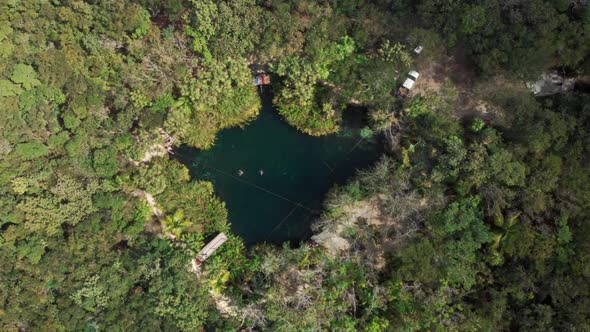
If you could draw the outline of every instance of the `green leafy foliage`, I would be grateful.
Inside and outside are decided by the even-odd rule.
[[[15,96],[21,93],[22,93],[22,91],[19,87],[18,85],[14,84],[8,80],[0,80],[0,97],[6,97]]]
[[[109,148],[104,149],[96,150],[93,155],[93,166],[98,176],[108,178],[114,176],[118,170],[118,166],[116,158],[116,150]]]
[[[49,154],[49,150],[47,146],[37,141],[29,143],[21,143],[16,146],[16,152],[23,158],[27,160],[35,159],[41,157],[47,156]]]
[[[479,198],[473,197],[460,202],[453,203],[440,215],[436,217],[434,222],[429,227],[434,234],[435,239],[442,242],[442,246],[444,254],[444,260],[446,265],[446,280],[452,285],[459,285],[466,289],[470,289],[476,285],[476,274],[483,269],[479,265],[482,260],[478,255],[483,245],[491,241],[491,234],[488,228],[483,221],[483,213],[479,205]]]
[[[181,208],[171,215],[166,217],[163,221],[164,232],[170,234],[174,235],[176,238],[180,238],[185,228],[186,228],[192,225],[192,222],[189,220],[184,218],[184,212]]]
[[[272,70],[278,75],[282,77],[282,83],[275,101],[280,113],[286,121],[305,133],[316,136],[324,135],[336,132],[339,128],[340,114],[337,109],[336,99],[331,94],[330,85],[327,81],[335,64],[342,61],[353,53],[355,49],[354,41],[346,35],[337,43],[331,43],[317,50],[315,56],[312,60],[294,56],[285,58],[272,66]]]
[[[251,0],[233,1],[212,1],[190,0],[194,10],[193,20],[190,25],[185,27],[187,34],[193,38],[192,48],[196,52],[201,53],[206,60],[210,60],[214,57],[218,59],[225,58],[237,58],[244,57],[250,52],[254,51],[254,46],[257,41],[257,36],[256,32],[258,23],[256,19],[260,8],[255,6],[255,1]]]
[[[42,234],[53,235],[58,233],[61,225],[65,223],[73,226],[80,222],[96,210],[92,202],[92,195],[97,191],[97,183],[93,181],[88,183],[83,183],[76,179],[68,176],[60,176],[54,186],[45,189],[38,194],[30,195],[24,195],[23,199],[16,208],[22,213],[21,217],[25,223],[24,226],[34,232],[38,232]],[[27,193],[31,190],[37,190],[42,188],[26,188]],[[39,186],[36,181],[29,184],[32,186]],[[20,192],[24,192],[21,188]]]
[[[551,66],[573,75],[588,75],[589,7],[581,1],[449,1],[427,0],[364,1],[201,0],[11,1],[0,4],[0,331],[195,331],[199,330],[370,331],[588,330],[590,245],[589,132],[590,99],[581,91],[540,100],[519,92],[511,77],[532,79]],[[343,231],[336,238],[347,243],[337,253],[310,244],[260,245],[248,248],[230,229],[227,210],[209,181],[192,181],[185,165],[154,152],[172,135],[174,144],[209,148],[220,129],[245,125],[257,115],[261,102],[251,76],[260,69],[270,72],[277,110],[287,122],[308,135],[326,135],[340,130],[342,109],[351,103],[369,108],[371,123],[360,134],[392,141],[390,155],[329,194],[318,228]],[[460,95],[444,85],[440,90],[400,102],[391,95],[409,69],[438,61],[442,54],[464,55],[466,67],[473,61],[481,75],[504,77],[504,83],[485,95],[474,89]],[[220,231],[229,238],[202,266],[198,276],[187,269],[195,254]],[[488,113],[471,121],[458,112],[473,94],[504,115]],[[220,296],[237,316],[220,314]],[[425,47],[419,56],[410,52],[417,44]]]
[[[41,82],[37,79],[37,75],[34,69],[29,65],[21,64],[17,64],[14,68],[12,74],[10,78],[13,82],[17,84],[21,84],[22,87],[27,90],[37,86],[41,85]]]
[[[581,32],[587,24],[587,6],[570,5],[568,10],[563,10],[563,1],[553,1],[533,0],[522,4],[510,3],[494,0],[479,1],[445,2],[426,0],[418,3],[415,7],[415,12],[424,24],[444,33],[450,45],[455,45],[459,40],[465,44],[465,48],[471,53],[482,71],[487,74],[493,74],[502,69],[525,77],[534,79],[544,70],[552,64],[553,59],[558,58],[566,65],[572,67],[580,66],[584,61],[583,54],[588,52],[587,35]]]
[[[182,95],[173,106],[165,124],[176,137],[193,146],[205,148],[210,147],[214,142],[216,133],[223,128],[239,125],[243,125],[258,114],[260,101],[252,84],[251,75],[245,63],[233,60],[226,60],[222,62],[212,60],[203,64],[197,77],[181,87]]]
[[[409,67],[412,61],[410,54],[406,50],[404,46],[400,42],[393,44],[387,40],[383,44],[377,51],[379,56],[383,61],[388,62],[396,63],[400,66],[405,67]]]

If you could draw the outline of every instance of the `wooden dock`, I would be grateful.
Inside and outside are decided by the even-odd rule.
[[[212,255],[222,244],[226,242],[228,238],[227,237],[224,233],[219,233],[216,237],[205,246],[199,253],[195,259],[197,265],[198,264],[199,265]]]

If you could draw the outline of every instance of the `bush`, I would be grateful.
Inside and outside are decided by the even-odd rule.
[[[34,141],[30,143],[21,143],[16,146],[16,152],[22,157],[27,160],[30,160],[46,156],[49,154],[49,148],[45,145],[37,141]]]

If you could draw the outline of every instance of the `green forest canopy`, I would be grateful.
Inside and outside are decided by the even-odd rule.
[[[589,114],[590,96],[580,91],[540,100],[526,92],[497,83],[535,79],[544,71],[556,68],[573,76],[589,75],[590,8],[586,2],[535,0],[526,1],[342,0],[335,1],[231,0],[128,0],[84,1],[8,0],[0,3],[0,327],[5,331],[106,330],[116,331],[226,329],[374,331],[411,330],[590,330],[590,263]],[[382,161],[328,196],[323,220],[334,221],[354,202],[377,201],[383,217],[411,230],[403,233],[358,223],[344,235],[355,245],[336,257],[321,247],[279,248],[263,244],[247,250],[239,238],[230,234],[225,206],[215,195],[212,183],[191,180],[186,167],[164,155],[143,161],[147,151],[164,142],[163,131],[180,143],[206,149],[214,144],[216,133],[223,128],[244,125],[257,115],[261,102],[252,84],[251,65],[265,65],[272,76],[276,107],[286,121],[305,134],[322,135],[339,131],[342,109],[352,102],[368,109],[373,129],[392,143]],[[478,81],[471,92],[500,113],[499,117],[456,117],[462,104],[455,85],[400,102],[391,95],[409,69],[416,65],[411,50],[419,43],[425,46],[422,62],[461,51],[472,63]],[[229,235],[229,241],[208,261],[200,278],[188,270],[188,262],[208,239],[222,231]],[[230,299],[235,315],[220,311],[214,300],[221,294]],[[384,252],[382,266],[368,264],[369,247]],[[394,239],[393,250],[386,248],[384,239]],[[154,220],[154,208],[162,218]]]

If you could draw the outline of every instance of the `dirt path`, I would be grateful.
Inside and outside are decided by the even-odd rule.
[[[158,133],[162,142],[157,142],[145,149],[143,157],[139,160],[130,160],[136,167],[142,163],[148,163],[155,157],[161,157],[171,153],[175,144],[176,139],[170,135],[162,128],[158,128]]]
[[[138,189],[132,192],[132,195],[137,197],[141,197],[145,199],[149,206],[150,206],[153,217],[154,215],[158,220],[162,218],[163,218],[163,213],[157,206],[157,204],[154,197],[149,193],[143,190]]]
[[[478,74],[476,70],[476,66],[463,51],[461,47],[456,47],[453,53],[449,55],[443,54],[437,56],[434,62],[425,57],[416,57],[416,67],[420,76],[411,95],[420,95],[436,94],[447,88],[457,93],[457,106],[455,110],[455,116],[460,119],[470,119],[476,117],[480,117],[486,120],[491,120],[502,116],[501,110],[485,101],[483,99],[476,83],[478,80]],[[508,81],[500,77],[489,80],[494,86],[500,85],[515,90],[527,89],[522,82],[518,82]]]
[[[417,70],[421,74],[412,94],[423,93],[430,91],[439,92],[442,86],[446,82],[452,83],[459,91],[466,92],[471,91],[477,79],[477,74],[474,63],[470,61],[461,49],[458,46],[455,51],[449,55],[445,54],[441,54],[435,57],[436,61],[431,61],[432,57],[425,57],[417,56],[415,61]]]

